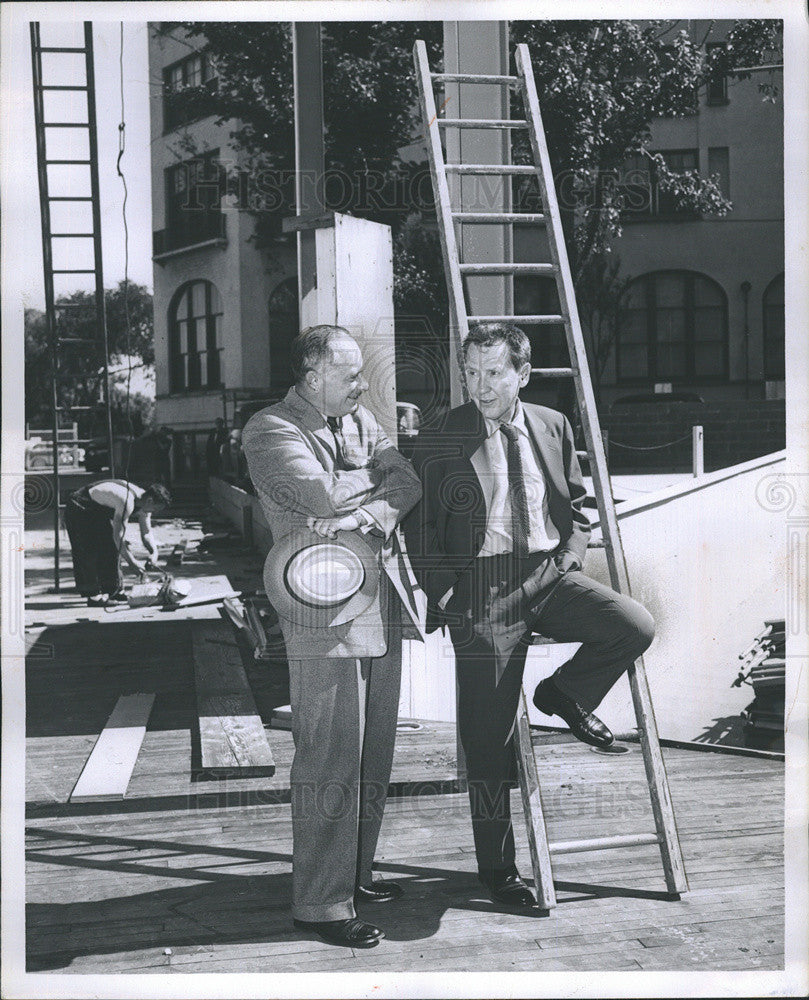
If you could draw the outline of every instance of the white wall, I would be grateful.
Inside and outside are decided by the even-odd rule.
[[[730,687],[738,672],[739,656],[762,628],[765,618],[784,617],[786,524],[783,513],[768,509],[761,499],[764,480],[785,468],[784,453],[778,453],[622,504],[617,511],[634,596],[650,610],[657,622],[657,635],[645,659],[660,734],[665,738],[695,740],[721,718],[738,714],[752,699],[752,689]],[[413,642],[406,654],[413,679],[405,691],[408,716],[449,721],[455,720],[454,665],[450,643],[437,632],[426,646]],[[575,652],[576,645],[536,646],[529,652],[524,685],[530,700],[535,684]],[[617,732],[636,728],[627,679],[621,679],[597,712]],[[609,585],[604,551],[590,550],[585,567],[586,573]],[[549,719],[530,707],[532,723],[561,727],[559,718]]]

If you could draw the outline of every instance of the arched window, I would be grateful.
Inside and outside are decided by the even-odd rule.
[[[618,379],[622,381],[652,380],[659,381],[676,381],[682,379],[726,380],[728,375],[727,297],[721,287],[706,275],[688,271],[658,271],[641,276],[629,285],[621,305],[616,351]]]
[[[222,386],[221,357],[223,348],[222,331],[223,310],[219,294],[213,283],[203,280],[198,280],[183,285],[174,296],[169,311],[170,384],[172,392],[178,392],[218,387]]]
[[[770,282],[763,294],[763,336],[764,378],[770,380],[783,380],[785,376],[785,321],[784,274],[782,273]]]
[[[271,293],[268,305],[270,352],[270,387],[274,390],[286,389],[292,382],[290,367],[290,344],[299,331],[298,288],[296,278],[292,277],[281,282]]]

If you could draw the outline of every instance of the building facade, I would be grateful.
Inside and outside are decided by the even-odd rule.
[[[297,331],[296,251],[293,237],[281,237],[269,251],[257,248],[253,239],[255,224],[238,189],[239,159],[229,137],[236,122],[217,123],[215,116],[194,117],[194,108],[183,102],[187,87],[216,86],[215,68],[207,56],[204,39],[155,22],[149,30],[150,79],[159,85],[152,87],[151,106],[156,413],[156,421],[184,433],[212,427],[216,418],[224,416],[229,427],[241,401],[248,398],[268,398],[288,381],[286,346]]]

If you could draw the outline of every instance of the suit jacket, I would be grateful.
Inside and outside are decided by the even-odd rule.
[[[405,637],[418,637],[414,605],[397,595],[407,596],[410,586],[394,531],[398,523],[420,498],[419,480],[409,462],[393,446],[370,411],[361,406],[354,414],[343,418],[344,437],[364,466],[348,471],[337,468],[333,434],[320,413],[292,388],[283,400],[254,414],[243,430],[242,443],[251,477],[275,540],[293,530],[306,528],[307,517],[325,518],[348,514],[360,508],[370,514],[376,526],[363,537],[379,557],[382,583],[371,606],[353,621],[327,628],[305,627],[280,618],[289,657],[379,657],[386,652],[388,620],[399,620],[399,607],[405,605]]]
[[[485,536],[487,513],[482,485],[471,459],[487,436],[485,421],[474,403],[470,402],[448,412],[438,425],[419,434],[413,460],[423,484],[423,500],[405,520],[404,528],[409,558],[428,601],[427,630],[432,631],[446,619],[437,604],[480,553]],[[568,420],[562,413],[543,406],[522,403],[526,425],[547,490],[548,513],[561,538],[552,555],[556,557],[569,552],[582,566],[590,533],[589,521],[581,508],[586,494]],[[541,566],[522,585],[528,603],[545,586]]]

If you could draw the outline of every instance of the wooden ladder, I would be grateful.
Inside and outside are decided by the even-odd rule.
[[[424,41],[417,40],[413,49],[449,297],[453,357],[460,363],[462,342],[468,334],[469,322],[513,321],[528,326],[564,324],[571,367],[559,368],[532,368],[533,377],[554,379],[570,377],[574,381],[587,450],[579,455],[589,461],[598,507],[602,539],[589,545],[605,549],[612,586],[617,591],[629,595],[630,589],[577,306],[529,52],[525,44],[516,45],[517,76],[431,73]],[[546,911],[556,905],[550,855],[651,844],[659,844],[668,893],[677,898],[688,886],[648,683],[641,657],[628,673],[655,823],[653,831],[549,843],[542,806],[537,766],[523,690],[515,732],[518,768],[538,903]],[[469,315],[462,281],[466,275],[490,275],[541,274],[554,276],[561,310],[559,315]],[[454,225],[470,223],[509,226],[516,224],[544,225],[552,260],[541,263],[462,263],[459,256]],[[536,177],[544,213],[484,212],[453,212],[446,174]],[[534,165],[445,163],[439,130],[446,127],[474,129],[527,129],[530,139]],[[516,88],[522,98],[525,118],[521,120],[438,118],[433,87],[442,82],[498,85]]]

